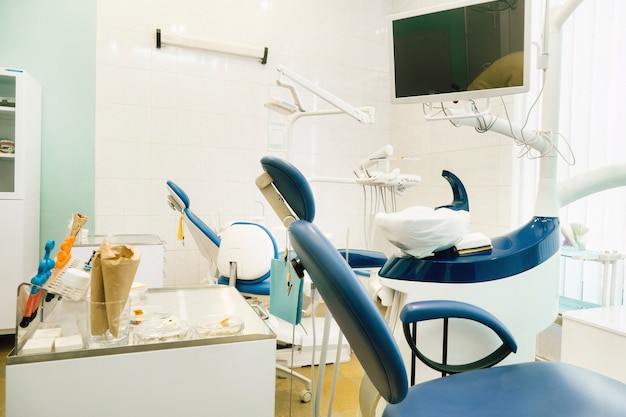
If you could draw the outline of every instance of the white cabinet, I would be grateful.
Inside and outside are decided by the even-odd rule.
[[[27,73],[20,70],[0,68],[0,271],[0,333],[14,333],[15,327],[17,286],[22,282],[30,280],[37,270],[39,259],[40,191],[41,107],[41,86]]]
[[[610,307],[593,308],[564,312],[563,317],[561,352],[561,361],[574,364],[610,377],[626,383],[626,363],[623,359],[624,352],[626,352],[626,306],[614,306]]]

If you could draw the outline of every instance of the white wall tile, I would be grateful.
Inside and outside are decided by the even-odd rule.
[[[124,105],[121,103],[112,103],[104,101],[99,101],[96,105],[96,139],[107,140],[123,140],[124,116]]]
[[[125,147],[123,155],[124,171],[124,177],[129,180],[141,180],[146,181],[150,180],[151,166],[151,145],[146,143],[128,142]]]
[[[152,124],[151,113],[151,109],[149,106],[127,105],[124,108],[124,140],[127,142],[139,142],[150,143]]]

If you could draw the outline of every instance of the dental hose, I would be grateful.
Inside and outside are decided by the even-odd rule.
[[[328,412],[327,416],[330,417],[332,416],[332,410],[336,388],[338,376],[342,350],[343,336],[342,332],[340,330],[337,343],[337,348],[333,378],[333,381],[331,389],[328,408]]]
[[[330,312],[326,309],[325,321],[323,334],[322,347],[320,354],[318,378],[317,382],[315,399],[314,404],[314,417],[320,417],[321,401],[322,397],[321,395],[323,387],[327,353],[329,340],[331,323],[331,319]]]

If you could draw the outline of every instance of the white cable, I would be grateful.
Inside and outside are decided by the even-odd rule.
[[[328,412],[327,416],[330,417],[332,416],[332,410],[338,377],[341,357],[342,350],[343,336],[342,332],[340,330],[339,332],[337,344],[337,349],[335,361],[335,365],[332,384],[330,397],[329,399]]]
[[[329,339],[331,320],[330,311],[326,309],[323,334],[322,349],[320,353],[317,387],[316,388],[316,394],[314,398],[314,417],[320,417],[320,413],[321,405],[322,395],[321,395],[323,387],[328,343]]]
[[[315,364],[316,342],[315,315],[315,286],[312,282],[311,287],[311,298],[313,307],[312,312],[312,317],[311,321],[312,325],[312,332],[313,344],[312,348],[311,371],[311,385],[313,392],[313,404],[315,404],[317,400],[318,394],[315,383]],[[319,417],[316,413],[316,408],[314,405],[312,408],[312,413],[313,417]]]

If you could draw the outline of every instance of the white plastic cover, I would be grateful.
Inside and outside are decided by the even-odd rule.
[[[419,258],[428,256],[434,252],[448,249],[460,241],[469,231],[469,212],[462,210],[453,210],[446,208],[433,209],[428,207],[414,206],[396,213],[377,213],[376,218],[376,223],[388,241],[398,248],[404,253]]]
[[[221,275],[227,277],[230,275],[230,262],[237,262],[237,279],[242,280],[252,280],[257,279],[268,273],[271,267],[271,262],[274,257],[274,245],[272,236],[264,229],[255,224],[245,223],[236,223],[231,225],[222,232],[218,255],[217,265]]]

